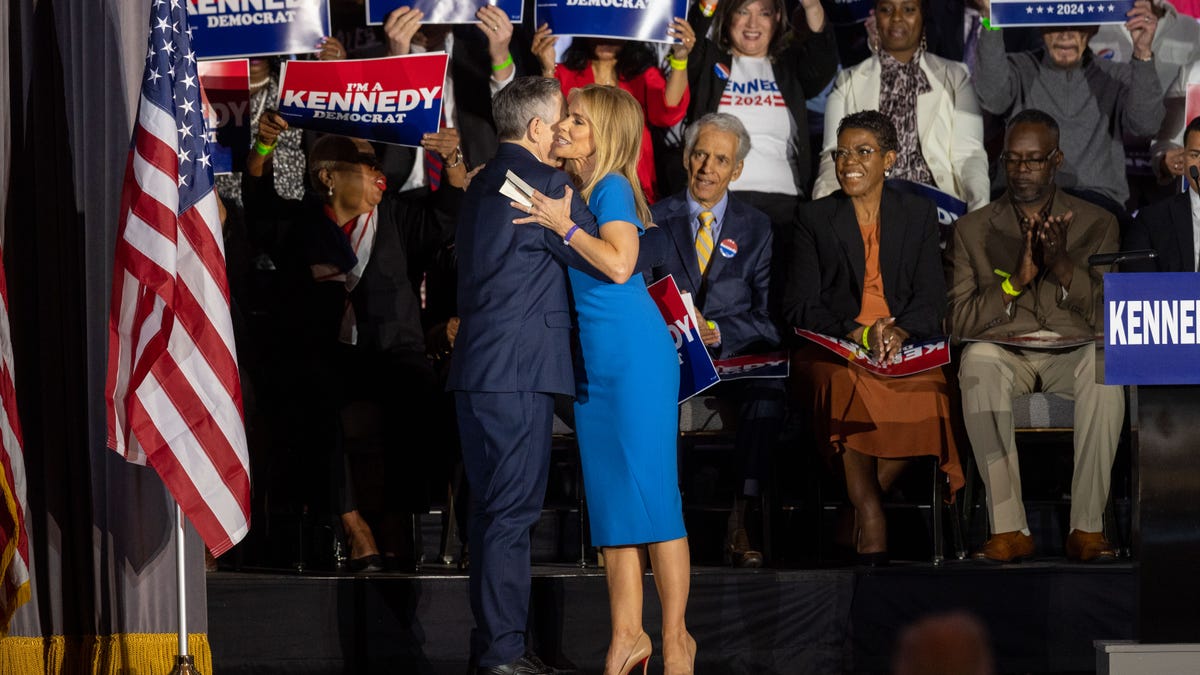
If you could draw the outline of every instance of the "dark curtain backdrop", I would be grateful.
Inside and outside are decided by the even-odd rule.
[[[1,93],[0,181],[5,261],[9,286],[18,405],[24,430],[33,567],[33,600],[17,612],[10,637],[0,641],[0,672],[75,672],[150,673],[174,654],[177,609],[173,523],[174,506],[153,469],[129,465],[105,447],[104,396],[108,301],[122,179],[145,54],[150,0],[5,0],[0,22],[5,38],[1,64],[8,81]],[[188,527],[188,626],[198,664],[209,673],[202,544]]]

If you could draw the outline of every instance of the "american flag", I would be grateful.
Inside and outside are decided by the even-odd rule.
[[[240,384],[234,342],[220,220],[201,105],[196,63],[183,0],[153,0],[144,78],[124,181],[111,306],[107,389],[108,445],[131,462],[153,466],[214,555],[221,555],[245,535],[249,527],[250,483]]]
[[[15,610],[30,598],[29,543],[25,525],[26,491],[21,432],[16,406],[12,347],[8,310],[8,296],[3,264],[2,230],[0,233],[0,503],[0,599],[0,638],[5,635]]]

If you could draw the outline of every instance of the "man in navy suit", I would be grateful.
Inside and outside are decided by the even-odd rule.
[[[1200,209],[1200,187],[1194,179],[1189,178],[1187,191],[1143,208],[1126,235],[1123,249],[1128,250],[1154,249],[1158,255],[1152,260],[1127,262],[1122,265],[1122,272],[1189,272],[1200,271]],[[1184,135],[1184,160],[1188,166],[1185,175],[1194,168],[1200,171],[1200,116],[1188,123]]]
[[[518,78],[495,97],[492,107],[501,142],[496,154],[472,181],[464,198],[457,227],[459,328],[447,388],[454,391],[464,462],[471,489],[470,541],[471,545],[470,592],[476,627],[472,634],[472,656],[480,674],[498,675],[554,672],[526,649],[525,636],[530,587],[530,529],[539,519],[547,481],[555,394],[573,395],[575,386],[570,348],[571,319],[565,266],[579,261],[572,248],[547,228],[511,223],[526,214],[513,208],[500,190],[510,170],[538,191],[560,198],[570,179],[548,163],[556,124],[566,109],[557,80],[542,78]],[[576,192],[571,219],[589,234],[598,235],[596,222]]]
[[[715,359],[769,351],[778,348],[781,334],[768,309],[773,243],[771,224],[766,214],[738,200],[728,190],[728,185],[740,175],[751,141],[739,118],[723,113],[711,113],[689,126],[685,137],[684,164],[688,174],[688,190],[656,203],[651,209],[656,223],[667,233],[674,246],[669,248],[664,263],[653,270],[655,280],[672,274],[681,291],[690,292],[694,300],[701,337]],[[751,547],[744,524],[746,497],[756,498],[767,468],[770,447],[782,424],[785,406],[783,379],[756,379],[724,383],[711,392],[740,406],[736,445],[744,461],[744,484],[734,500],[725,547],[731,563],[744,568],[762,565],[762,554]]]

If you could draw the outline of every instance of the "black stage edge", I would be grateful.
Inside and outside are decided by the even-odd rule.
[[[976,613],[990,629],[999,673],[1075,673],[1095,671],[1095,639],[1131,639],[1134,635],[1136,579],[1131,565],[1083,566],[1052,560],[1008,566],[902,564],[884,569],[755,570],[695,569],[687,622],[699,645],[698,674],[888,673],[893,642],[902,626],[927,613],[962,608]],[[339,576],[220,572],[208,576],[209,635],[216,673],[289,673],[465,674],[471,616],[465,576],[457,573],[392,574]],[[565,672],[601,673],[609,625],[603,571],[564,565],[537,565],[533,586],[531,634],[539,653]],[[662,669],[656,634],[660,619],[652,578],[646,577],[646,628],[656,640],[651,670]]]

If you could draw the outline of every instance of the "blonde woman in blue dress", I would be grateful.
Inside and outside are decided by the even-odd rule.
[[[593,544],[604,551],[612,628],[605,675],[645,672],[653,647],[642,626],[643,577],[648,556],[662,607],[662,648],[665,674],[692,674],[696,645],[686,628],[684,618],[690,583],[689,550],[683,521],[676,462],[678,362],[674,344],[640,274],[633,273],[641,235],[651,216],[636,173],[643,127],[641,107],[631,95],[619,88],[593,85],[571,91],[567,115],[556,125],[553,157],[561,159],[600,226],[598,238],[590,236],[570,222],[571,191],[557,201],[535,193],[529,217],[514,222],[540,224],[558,233],[606,278],[600,279],[573,269],[569,271],[580,334],[582,368],[577,368],[576,428],[581,454]]]

